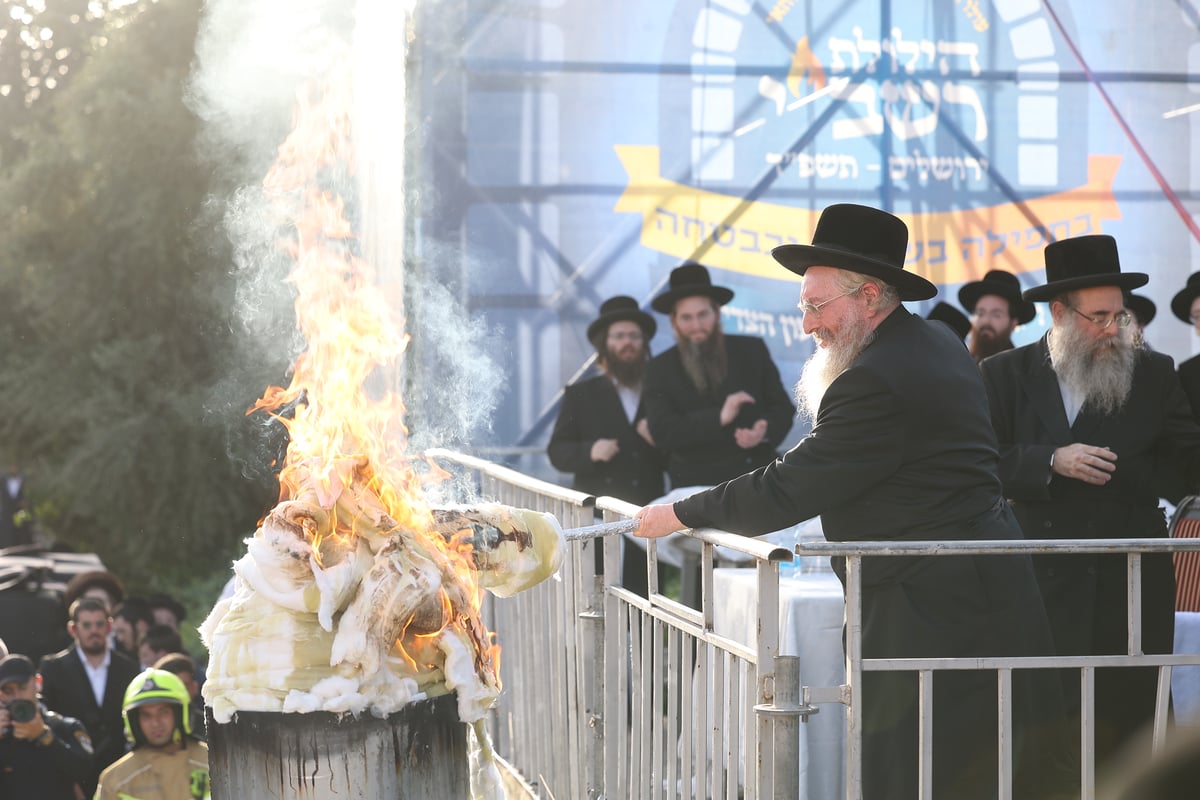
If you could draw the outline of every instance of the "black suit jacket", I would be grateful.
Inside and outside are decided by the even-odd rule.
[[[1018,539],[1021,532],[1001,494],[997,450],[979,369],[957,336],[944,323],[926,321],[898,307],[877,327],[875,339],[826,390],[811,434],[772,464],[675,503],[676,515],[688,526],[709,526],[753,536],[777,530],[819,514],[829,540]],[[880,557],[866,560],[863,567],[863,653],[867,658],[1048,654],[1053,646],[1028,557],[960,557]],[[940,673],[935,680],[935,797],[995,797],[994,756],[995,676]],[[864,674],[864,797],[915,798],[915,740],[917,723],[915,685],[901,676],[870,672]],[[1018,728],[1026,733],[1018,759],[1024,797],[1037,797],[1048,789],[1052,750],[1034,746],[1036,730],[1063,710],[1056,680],[1050,676],[1030,681],[1037,689],[1015,713]],[[1059,774],[1058,781],[1069,781],[1074,774]]]
[[[565,388],[561,407],[548,447],[549,460],[560,471],[574,474],[573,488],[590,494],[613,496],[641,506],[664,494],[664,458],[661,452],[647,443],[636,431],[635,425],[644,415],[644,404],[640,404],[633,425],[629,422],[617,392],[609,378],[601,375]],[[600,439],[618,439],[619,453],[607,462],[593,462],[590,455],[593,444]]]
[[[677,347],[673,347],[653,359],[648,366],[643,396],[651,432],[657,446],[667,453],[669,475],[673,487],[716,484],[772,461],[794,422],[795,407],[781,382],[780,375],[764,342],[760,338],[727,335],[728,376],[717,391],[706,395],[700,395],[684,369]],[[743,406],[734,422],[723,428],[718,417],[727,395],[744,390],[756,399],[754,404]],[[747,450],[737,446],[734,436],[735,429],[750,427],[759,418],[768,422],[766,437],[758,446]]]
[[[78,647],[73,646],[42,659],[39,669],[43,681],[42,697],[47,707],[65,716],[74,717],[84,724],[91,738],[94,751],[93,771],[89,784],[84,786],[86,796],[92,796],[100,771],[125,753],[125,736],[121,710],[125,691],[129,684],[141,671],[137,662],[114,650],[112,654],[102,704],[97,706],[91,684],[85,671]]]

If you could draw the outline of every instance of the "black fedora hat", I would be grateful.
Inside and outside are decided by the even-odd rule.
[[[1023,294],[1024,299],[1031,301],[1049,301],[1062,293],[1084,288],[1103,286],[1114,286],[1126,291],[1145,285],[1150,277],[1143,273],[1121,273],[1115,238],[1101,234],[1076,237],[1051,243],[1044,248],[1044,254],[1047,283],[1027,290]]]
[[[98,587],[104,590],[112,599],[114,604],[121,602],[125,596],[125,588],[123,582],[112,572],[105,570],[92,570],[75,575],[67,584],[64,592],[63,603],[69,608],[74,601],[79,598],[90,588]]]
[[[152,613],[156,609],[162,608],[167,610],[174,615],[177,621],[183,621],[186,617],[186,608],[182,603],[170,595],[163,593],[156,593],[148,597],[146,601]]]
[[[943,301],[939,301],[927,315],[925,319],[941,322],[949,326],[961,339],[965,339],[971,328],[971,323],[968,317],[956,308]]]
[[[605,335],[609,326],[617,321],[631,321],[636,323],[642,330],[644,337],[648,341],[654,336],[657,326],[653,317],[640,309],[636,300],[628,296],[615,296],[606,300],[601,304],[598,317],[587,327],[587,336],[589,340],[595,342],[598,336]]]
[[[1195,299],[1200,296],[1200,272],[1194,272],[1188,278],[1185,287],[1174,296],[1171,302],[1171,309],[1175,316],[1183,322],[1191,324],[1191,307]]]
[[[811,245],[788,244],[775,247],[771,252],[776,261],[790,271],[803,275],[810,266],[823,266],[844,269],[873,276],[894,287],[902,300],[923,300],[933,298],[937,293],[936,286],[921,276],[903,269],[908,240],[907,226],[898,217],[879,209],[853,204],[835,204],[824,209],[817,223]]]
[[[1133,313],[1141,327],[1149,325],[1156,315],[1156,306],[1154,302],[1145,296],[1132,294],[1127,293],[1125,297],[1125,307]]]
[[[708,269],[700,264],[689,261],[673,269],[670,274],[668,290],[653,298],[651,305],[654,310],[664,314],[672,313],[675,303],[681,299],[693,296],[704,296],[714,300],[719,306],[728,303],[734,296],[733,291],[725,287],[713,285]]]
[[[959,302],[964,308],[973,313],[976,305],[983,295],[996,295],[1008,301],[1011,315],[1021,324],[1025,324],[1033,320],[1036,315],[1036,306],[1022,299],[1020,282],[1013,273],[1003,270],[989,270],[981,280],[964,283],[958,294]]]

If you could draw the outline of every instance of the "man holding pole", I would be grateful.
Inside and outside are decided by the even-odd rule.
[[[826,538],[832,541],[913,540],[1019,540],[1022,533],[1001,493],[996,442],[980,372],[962,343],[945,325],[920,319],[901,307],[901,301],[929,299],[937,292],[932,283],[903,268],[908,227],[890,213],[846,203],[826,208],[818,221],[812,245],[783,245],[771,253],[782,266],[805,277],[800,297],[806,333],[815,337],[819,348],[803,369],[796,396],[814,423],[811,434],[783,456],[761,468],[670,505],[650,505],[639,511],[639,536],[659,537],[687,527],[713,527],[753,537],[820,515]],[[863,567],[862,644],[864,658],[1046,655],[1051,652],[1050,634],[1029,559],[1022,556],[865,558]],[[996,676],[990,672],[946,671],[934,679],[933,797],[994,798],[998,795],[996,733]],[[917,798],[919,697],[916,675],[902,672],[866,672],[858,697],[863,713],[863,798]],[[1061,698],[1054,678],[1030,672],[1015,677],[1014,734],[1015,797],[1041,798],[1068,794],[1075,772],[1056,758],[1050,729],[1062,716]]]

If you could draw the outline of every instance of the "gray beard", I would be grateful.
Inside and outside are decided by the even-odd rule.
[[[818,348],[805,364],[794,389],[796,404],[801,414],[815,424],[824,394],[833,381],[852,364],[875,337],[875,331],[867,329],[865,318],[861,317],[844,330],[841,341],[835,341],[825,348]]]
[[[689,340],[677,337],[677,344],[683,368],[701,395],[715,393],[723,383],[728,373],[727,352],[722,328],[718,324],[708,339],[700,343],[694,343]]]
[[[1131,391],[1138,352],[1134,327],[1122,329],[1116,337],[1098,344],[1092,342],[1073,320],[1064,327],[1055,326],[1047,340],[1050,362],[1058,379],[1075,395],[1084,399],[1082,407],[1107,416],[1123,409]]]

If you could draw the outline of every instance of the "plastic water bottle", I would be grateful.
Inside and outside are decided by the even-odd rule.
[[[781,538],[780,545],[793,551],[793,556],[791,562],[781,562],[779,566],[779,573],[781,578],[793,578],[803,571],[802,559],[794,553],[794,549],[799,539],[799,531],[794,528],[790,530]]]

